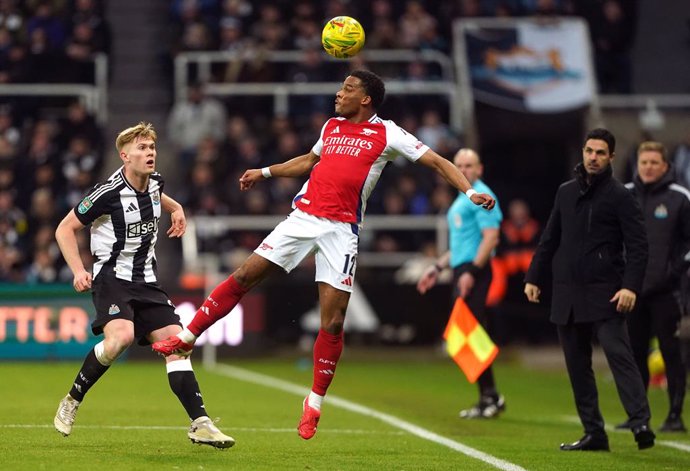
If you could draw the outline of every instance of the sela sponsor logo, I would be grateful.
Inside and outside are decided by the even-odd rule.
[[[378,132],[374,130],[368,128],[364,128],[361,132],[361,134],[363,134],[366,136],[370,136],[374,134],[378,134]]]
[[[353,277],[349,276],[340,282],[342,283],[340,284],[347,286],[352,286],[352,278]]]
[[[111,315],[115,315],[119,313],[120,313],[120,308],[115,304],[111,304],[110,309],[109,307],[108,314]]]
[[[78,206],[78,211],[80,214],[84,214],[93,206],[93,202],[88,198],[90,197],[85,197],[80,203]]]
[[[259,250],[264,250],[268,251],[269,250],[273,250],[274,248],[268,244],[264,242],[259,246]]]
[[[153,218],[153,219],[144,221],[144,220],[135,223],[127,224],[127,237],[130,238],[138,237],[157,232],[158,228],[159,218]]]

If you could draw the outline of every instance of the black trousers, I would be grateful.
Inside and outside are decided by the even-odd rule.
[[[681,316],[680,308],[676,299],[672,292],[668,292],[639,297],[636,308],[628,317],[628,330],[635,359],[643,379],[643,384],[647,387],[649,383],[648,355],[650,339],[655,336],[659,339],[659,347],[666,367],[667,387],[670,405],[669,413],[681,415],[682,411],[686,387],[686,373],[681,354],[681,343],[678,335]]]
[[[485,330],[489,333],[488,324],[488,318],[486,310],[486,300],[488,292],[492,279],[492,272],[490,263],[486,263],[488,264],[480,270],[475,278],[475,283],[473,288],[464,300],[468,307]],[[480,396],[489,396],[497,398],[498,394],[491,366],[489,366],[479,377],[477,380]],[[457,286],[457,282],[461,274],[459,270],[455,269],[453,278],[454,286],[454,300],[459,294]]]
[[[573,323],[572,319],[568,324],[556,326],[563,350],[579,417],[586,433],[599,437],[606,436],[603,419],[598,404],[598,394],[592,364],[592,342],[595,335],[603,349],[613,376],[621,402],[629,418],[631,427],[648,424],[650,417],[650,410],[641,376],[633,357],[624,316],[616,317],[595,322],[583,323]]]

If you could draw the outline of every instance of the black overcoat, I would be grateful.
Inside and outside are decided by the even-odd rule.
[[[669,170],[658,182],[644,185],[639,176],[635,176],[634,181],[626,185],[639,202],[642,210],[649,243],[649,258],[642,290],[643,296],[664,292],[670,292],[679,289],[681,276],[687,269],[689,261],[686,257],[690,249],[690,191],[675,183],[673,168]]]
[[[620,182],[613,178],[611,167],[594,176],[588,185],[583,165],[579,164],[575,169],[576,178],[565,183],[559,187],[551,214],[534,255],[524,281],[543,287],[551,265],[553,287],[551,321],[560,325],[567,324],[572,314],[573,322],[592,322],[622,315],[616,311],[616,304],[609,301],[619,289],[626,288],[639,294],[642,287],[648,255],[647,237],[639,204],[630,192]]]

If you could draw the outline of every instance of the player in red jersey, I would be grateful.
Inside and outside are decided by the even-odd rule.
[[[309,179],[293,201],[294,211],[269,234],[259,246],[237,270],[211,292],[187,328],[177,335],[153,344],[153,349],[164,355],[190,355],[195,340],[217,320],[227,315],[247,292],[271,273],[281,269],[290,273],[309,253],[315,253],[316,271],[315,280],[318,284],[321,319],[321,326],[313,348],[313,386],[303,403],[303,413],[297,431],[304,440],[313,437],[320,417],[321,404],[334,375],[343,347],[343,325],[355,274],[359,231],[368,198],[387,162],[399,156],[432,168],[455,188],[465,193],[475,203],[491,210],[496,202],[490,195],[476,192],[465,177],[453,163],[439,155],[391,121],[379,119],[376,112],[385,95],[384,82],[370,71],[356,70],[346,78],[335,99],[335,117],[328,120],[323,127],[319,139],[310,152],[282,163],[259,169],[248,169],[240,179],[240,190],[250,190],[258,181],[273,177],[297,177],[309,174]]]

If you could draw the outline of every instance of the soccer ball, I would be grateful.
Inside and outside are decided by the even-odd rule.
[[[343,59],[349,58],[354,56],[363,48],[365,41],[365,32],[361,25],[356,19],[346,16],[339,16],[333,18],[327,22],[322,31],[322,44],[325,51],[330,55],[336,58]]]

